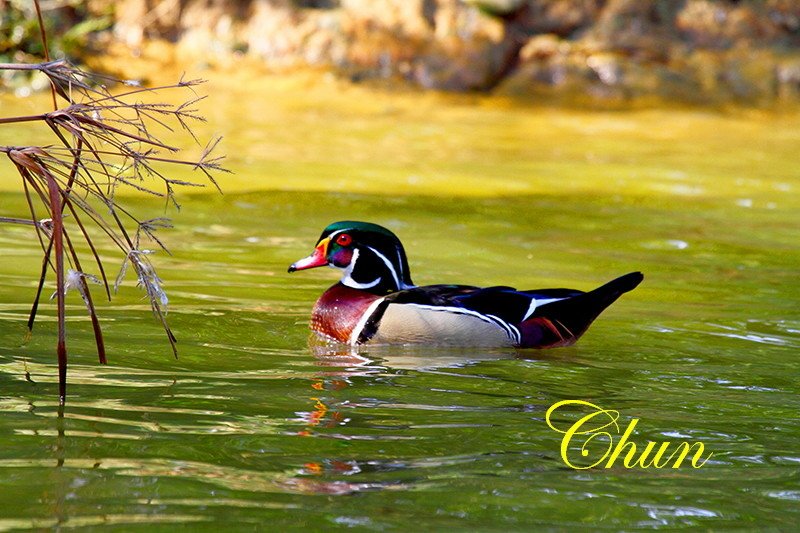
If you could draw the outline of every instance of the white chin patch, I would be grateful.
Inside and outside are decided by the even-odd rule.
[[[352,258],[348,266],[343,269],[344,271],[341,281],[342,284],[351,288],[358,289],[368,289],[377,286],[381,281],[382,277],[379,277],[371,282],[361,283],[354,280],[351,276],[359,255],[359,251],[356,247],[353,252]]]
[[[359,283],[354,280],[349,276],[344,276],[341,281],[345,286],[356,289],[368,289],[377,286],[381,281],[381,276],[371,282],[367,283]]]

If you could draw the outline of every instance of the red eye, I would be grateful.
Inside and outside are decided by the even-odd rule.
[[[336,243],[340,245],[341,246],[349,246],[352,242],[352,237],[348,234],[344,233],[339,235],[336,239]]]

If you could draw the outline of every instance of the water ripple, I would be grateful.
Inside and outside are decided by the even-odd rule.
[[[0,469],[9,468],[46,468],[56,466],[63,469],[111,471],[118,475],[144,478],[149,477],[180,478],[200,481],[232,490],[256,493],[330,494],[337,495],[376,490],[408,490],[409,485],[397,482],[349,482],[336,480],[332,481],[310,478],[296,471],[270,472],[231,467],[195,461],[177,460],[158,458],[124,459],[113,458],[97,459],[72,459],[68,458],[58,462],[44,459],[0,459]]]

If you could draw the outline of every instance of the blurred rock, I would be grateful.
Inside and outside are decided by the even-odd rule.
[[[582,40],[589,46],[601,50],[626,54],[638,60],[664,61],[667,57],[671,42],[676,38],[675,19],[684,2],[680,1],[642,0],[609,0]]]
[[[685,39],[694,46],[708,48],[728,48],[743,42],[759,45],[791,44],[792,40],[795,47],[800,44],[799,24],[800,10],[800,3],[789,0],[779,0],[756,2],[725,2],[706,0],[689,0],[676,18],[676,27]]]
[[[585,30],[591,26],[600,14],[601,10],[605,4],[605,0],[564,0],[560,1],[546,0],[528,0],[527,5],[527,11],[525,15],[525,29],[530,35],[543,34],[554,34],[564,38],[572,37],[578,32]]]
[[[146,39],[167,39],[177,44],[183,56],[194,54],[211,63],[224,61],[233,54],[248,55],[275,69],[309,66],[331,68],[357,81],[373,79],[405,80],[426,88],[460,91],[495,91],[524,96],[603,102],[662,99],[698,103],[759,103],[797,99],[800,73],[800,3],[796,0],[296,0],[125,0],[117,3],[115,36],[134,50]]]

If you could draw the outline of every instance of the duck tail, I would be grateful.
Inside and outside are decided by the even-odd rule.
[[[522,339],[521,347],[548,347],[567,346],[575,343],[600,314],[623,294],[632,290],[641,283],[644,275],[640,272],[632,272],[611,281],[591,291],[543,305],[534,312],[533,316],[519,326]]]

